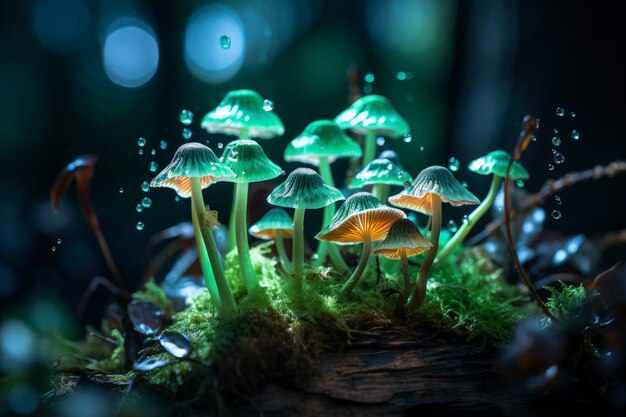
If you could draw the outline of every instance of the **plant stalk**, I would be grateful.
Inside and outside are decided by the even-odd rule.
[[[363,239],[363,244],[361,256],[357,267],[349,279],[344,285],[341,290],[344,294],[349,295],[354,288],[357,284],[368,264],[371,252],[371,239],[367,234]]]
[[[228,229],[229,235],[228,249],[231,251],[236,248],[236,218],[235,214],[236,206],[236,196],[234,192],[233,192],[230,216],[229,219],[229,225]],[[247,128],[241,128],[239,134],[239,139],[249,139],[249,133]]]
[[[235,215],[236,223],[235,227],[236,233],[236,244],[240,267],[244,283],[249,294],[252,294],[259,290],[259,283],[250,258],[249,249],[247,227],[247,211],[248,189],[248,183],[235,183],[235,192],[236,204]]]
[[[376,155],[377,148],[376,139],[376,131],[368,131],[364,138],[364,153],[362,165],[363,166],[367,165],[370,162],[375,159]]]
[[[303,285],[304,255],[304,217],[306,209],[302,208],[296,208],[294,215],[294,232],[292,244],[292,255],[294,279],[292,287],[295,294],[301,294]]]
[[[198,256],[199,263],[201,268],[207,289],[211,297],[213,303],[218,312],[221,312],[222,305],[212,268],[211,262],[210,262],[203,239],[201,230],[198,222],[198,218],[195,206],[192,202],[191,206],[192,210],[192,221]]]
[[[395,308],[395,312],[398,317],[404,317],[404,308],[410,294],[410,287],[411,289],[410,278],[408,268],[408,260],[407,255],[405,249],[401,253],[401,262],[403,278],[403,291],[399,295]]]
[[[280,262],[284,270],[288,273],[292,271],[292,266],[290,261],[287,255],[284,243],[283,233],[280,229],[276,231],[275,241],[276,249],[279,256]]]
[[[389,194],[390,186],[389,184],[374,184],[372,190],[372,194],[380,200],[383,204],[387,204],[387,199]]]

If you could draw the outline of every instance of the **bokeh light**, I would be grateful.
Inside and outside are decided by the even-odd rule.
[[[233,77],[241,68],[246,50],[244,28],[240,18],[235,11],[227,7],[216,4],[201,8],[192,15],[187,26],[184,43],[184,51],[185,61],[191,73],[198,78],[209,83],[220,83]],[[223,48],[219,38],[224,36],[228,37],[230,41],[228,48]]]
[[[90,27],[90,16],[88,8],[82,0],[39,0],[35,5],[33,11],[33,23],[36,36],[40,43],[45,47],[57,53],[69,53],[77,51],[85,42],[89,33]]]

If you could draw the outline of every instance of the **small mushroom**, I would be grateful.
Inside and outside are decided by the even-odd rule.
[[[339,158],[359,158],[363,155],[360,146],[341,130],[337,124],[329,120],[318,120],[309,124],[304,131],[290,142],[284,152],[284,159],[288,162],[295,161],[317,166],[320,174],[327,185],[334,187],[335,185],[331,168],[331,164]],[[317,249],[317,262],[322,265],[326,258],[326,253],[328,252],[334,265],[341,272],[347,272],[349,269],[338,250],[335,246],[326,242],[320,242]],[[335,214],[335,204],[330,204],[324,208],[322,227],[326,226]]]
[[[198,252],[198,256],[205,280],[212,299],[221,314],[225,314],[236,309],[235,302],[229,287],[220,261],[218,249],[211,229],[217,225],[210,225],[202,193],[202,189],[206,188],[214,182],[228,180],[235,177],[235,173],[219,161],[211,149],[199,143],[187,143],[178,148],[174,155],[172,160],[150,183],[150,187],[166,187],[174,189],[178,195],[184,198],[192,198],[192,219]]]
[[[270,204],[277,206],[294,208],[294,229],[292,253],[294,278],[293,288],[296,294],[301,293],[303,282],[304,256],[304,217],[306,209],[316,209],[321,208],[340,200],[344,199],[342,193],[336,188],[326,185],[320,175],[308,168],[298,168],[290,173],[286,180],[274,189],[267,199]]]
[[[370,193],[362,192],[348,197],[332,219],[331,223],[316,235],[317,240],[324,240],[344,244],[363,243],[361,256],[357,267],[342,289],[345,294],[349,294],[357,284],[367,265],[371,254],[371,242],[384,239],[393,223],[398,220],[406,217],[404,213],[400,210],[386,206]]]
[[[442,220],[442,202],[447,202],[454,206],[469,204],[479,204],[479,200],[457,180],[449,170],[440,166],[431,166],[421,171],[415,179],[411,186],[407,188],[400,193],[390,197],[389,202],[396,206],[410,209],[432,216],[430,241],[433,245],[420,269],[414,293],[409,303],[409,309],[418,309],[422,304],[425,297],[428,274],[437,253]]]
[[[410,280],[408,268],[408,257],[417,255],[432,248],[432,244],[424,238],[416,225],[411,221],[407,219],[399,219],[392,225],[386,238],[377,245],[373,253],[382,255],[389,259],[401,259],[403,278],[403,289],[396,303],[396,313],[399,317],[404,315],[404,307],[410,294]]]
[[[405,171],[397,165],[388,159],[375,159],[365,166],[352,180],[348,188],[353,189],[362,188],[369,185],[373,185],[372,194],[382,201],[386,201],[389,192],[390,186],[394,185],[404,187],[405,183],[412,183],[412,177]]]
[[[235,173],[235,177],[227,180],[235,183],[234,188],[235,201],[234,208],[234,216],[236,244],[241,271],[246,288],[250,295],[259,289],[259,283],[250,259],[247,226],[248,183],[266,181],[277,177],[282,174],[282,169],[267,157],[258,143],[252,140],[245,139],[232,141],[225,148],[220,160],[223,164]]]
[[[492,175],[492,182],[488,194],[482,202],[468,217],[467,221],[463,224],[449,241],[441,252],[437,256],[436,262],[440,262],[447,258],[464,240],[478,221],[490,208],[498,193],[502,179],[506,177],[508,166],[511,160],[511,156],[505,151],[501,150],[496,150],[471,162],[468,167],[469,170],[480,175]],[[520,180],[529,179],[529,174],[519,162],[514,162],[511,168],[510,175],[511,180]]]
[[[267,240],[274,239],[276,247],[282,267],[287,272],[291,272],[291,265],[285,249],[284,240],[293,238],[293,220],[285,210],[280,208],[273,208],[266,213],[260,220],[250,227],[248,231],[251,235],[260,239]]]
[[[349,107],[337,116],[334,120],[342,129],[350,129],[359,134],[365,135],[364,143],[365,149],[362,165],[366,165],[374,159],[376,154],[376,138],[378,135],[387,137],[393,139],[397,139],[410,133],[410,128],[408,124],[393,107],[387,98],[379,95],[367,95],[355,101],[350,107]]]

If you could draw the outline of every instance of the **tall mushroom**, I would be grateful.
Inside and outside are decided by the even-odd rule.
[[[373,185],[372,194],[382,201],[386,201],[388,196],[389,190],[392,185],[404,187],[406,183],[412,183],[412,177],[404,170],[388,159],[375,159],[365,166],[352,180],[348,188],[353,189],[358,189],[369,185]]]
[[[269,203],[276,206],[294,208],[294,230],[292,256],[293,271],[294,275],[293,289],[296,294],[301,293],[303,284],[304,256],[304,217],[306,209],[316,209],[321,208],[340,200],[344,199],[342,193],[336,188],[326,185],[320,175],[308,168],[298,168],[290,173],[286,180],[274,189],[267,199]]]
[[[266,213],[261,219],[249,228],[249,233],[253,236],[265,240],[274,239],[277,252],[282,266],[285,271],[291,272],[291,265],[285,249],[284,240],[293,238],[293,220],[285,210],[280,208],[273,208]]]
[[[339,158],[357,158],[362,156],[362,151],[359,145],[341,130],[332,120],[318,120],[309,124],[302,133],[292,140],[285,149],[284,156],[285,161],[290,162],[294,161],[309,164],[318,167],[321,176],[327,185],[334,187],[335,185],[331,168],[331,164]],[[320,242],[317,251],[317,263],[324,264],[327,252],[328,252],[334,265],[340,272],[345,273],[349,271],[348,267],[335,246],[326,242]],[[335,204],[330,204],[324,208],[322,227],[326,226],[335,214]]]
[[[392,225],[386,238],[377,245],[373,253],[382,255],[389,259],[399,259],[401,262],[403,277],[403,289],[396,303],[396,315],[403,316],[404,312],[404,307],[410,294],[410,280],[408,268],[408,257],[417,255],[432,248],[432,244],[424,238],[416,225],[411,221],[407,219],[399,219]]]
[[[387,98],[379,95],[367,95],[355,101],[350,107],[349,107],[337,116],[334,120],[342,129],[350,129],[359,134],[365,135],[364,142],[364,157],[361,165],[366,165],[374,159],[376,154],[376,139],[377,135],[383,136],[393,139],[397,139],[406,135],[410,134],[410,128],[408,124],[393,107]]]
[[[400,210],[389,207],[383,204],[372,194],[365,192],[361,192],[348,197],[332,219],[331,223],[316,235],[316,239],[335,242],[341,244],[363,243],[361,256],[356,269],[342,288],[342,292],[349,294],[357,284],[367,265],[371,252],[371,242],[384,239],[393,223],[398,220],[406,217],[404,213]]]
[[[249,294],[256,292],[260,286],[250,259],[247,226],[248,183],[257,182],[273,179],[281,175],[282,169],[267,157],[258,143],[252,140],[236,140],[226,146],[220,160],[223,164],[235,173],[235,177],[227,180],[234,182],[235,206],[234,214],[235,218],[236,245],[238,253],[238,257],[245,286]]]
[[[206,210],[201,190],[220,180],[229,180],[235,177],[235,173],[219,161],[211,149],[199,143],[187,143],[178,148],[174,155],[172,160],[150,183],[150,187],[167,187],[172,188],[183,198],[192,198],[192,219],[200,263],[210,295],[220,314],[228,313],[236,308],[235,302],[229,287],[220,261],[218,249],[211,229],[217,225],[217,218],[211,219]]]
[[[421,171],[415,179],[411,186],[396,195],[389,197],[389,202],[396,206],[410,209],[432,216],[430,241],[433,245],[420,269],[414,292],[409,304],[409,309],[418,309],[424,301],[428,276],[430,269],[437,254],[442,220],[442,202],[447,202],[454,206],[469,204],[479,204],[479,200],[457,180],[449,170],[440,166],[431,166]]]

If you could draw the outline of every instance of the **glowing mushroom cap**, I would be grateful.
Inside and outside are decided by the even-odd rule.
[[[361,188],[367,185],[380,184],[396,185],[403,186],[408,182],[412,182],[412,178],[408,173],[388,159],[375,159],[368,164],[354,177],[349,186],[350,189],[354,189]]]
[[[476,159],[469,164],[468,169],[471,171],[481,175],[494,175],[502,177],[506,177],[507,168],[511,160],[510,154],[502,150],[497,150],[491,152],[485,156]],[[529,175],[525,168],[518,162],[514,162],[511,168],[510,177],[513,180],[524,179],[528,179]]]
[[[201,127],[205,129],[210,133],[223,133],[233,135],[239,135],[242,129],[248,129],[249,137],[267,139],[284,134],[284,126],[282,122],[269,106],[264,105],[264,98],[255,91],[242,89],[229,92],[217,107],[203,117],[201,123]]]
[[[448,169],[440,166],[431,166],[421,171],[415,179],[411,186],[407,188],[400,193],[393,196],[389,197],[389,202],[396,206],[406,208],[424,213],[429,215],[433,212],[432,197],[434,194],[438,195],[442,201],[457,206],[469,204],[479,204],[480,202],[477,197],[464,187],[453,175]]]
[[[276,187],[268,197],[267,200],[270,204],[283,207],[311,209],[321,208],[340,200],[344,199],[343,194],[336,188],[326,185],[320,175],[312,169],[306,168],[298,168],[290,173],[285,181]]]
[[[427,240],[423,236],[415,224],[411,221],[407,219],[399,219],[391,227],[388,234],[384,240],[379,243],[373,253],[382,255],[390,259],[400,259],[403,251],[407,257],[414,256],[432,248],[432,244]]]
[[[296,161],[318,166],[320,162],[320,157],[327,157],[330,163],[334,162],[337,158],[354,157],[362,157],[362,151],[360,145],[354,141],[335,123],[329,120],[319,120],[311,123],[305,128],[303,132],[291,141],[285,150],[284,157],[285,161]]]
[[[392,224],[399,219],[406,218],[406,215],[400,210],[386,206],[379,201],[376,197],[369,193],[365,192],[361,192],[348,197],[332,219],[330,224],[316,235],[317,240],[331,241],[345,244],[362,242],[365,236],[369,236],[372,241],[380,240],[385,238]]]
[[[373,131],[380,135],[395,139],[410,133],[410,128],[407,122],[397,112],[393,107],[387,98],[379,95],[367,95],[355,101],[350,107],[349,107],[337,116],[334,120],[342,129],[350,129],[360,134],[366,134]]]
[[[267,157],[259,144],[252,140],[245,139],[232,141],[226,146],[220,160],[223,164],[234,172],[235,177],[226,180],[230,182],[244,183],[259,182],[275,178],[282,174],[282,169]]]
[[[261,219],[249,228],[249,233],[256,238],[268,240],[276,237],[277,231],[281,231],[284,238],[291,238],[293,235],[293,220],[285,210],[281,208],[273,208],[266,213]]]
[[[150,187],[166,187],[174,189],[181,197],[187,198],[191,196],[191,177],[195,177],[200,178],[202,189],[207,188],[210,184],[222,180],[230,181],[236,174],[228,167],[221,163],[211,149],[199,143],[192,142],[180,146],[175,153],[172,160],[150,183]]]

